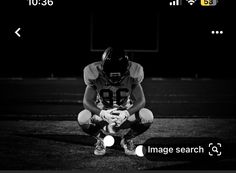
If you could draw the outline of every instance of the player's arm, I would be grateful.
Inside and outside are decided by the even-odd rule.
[[[120,126],[128,117],[136,112],[137,112],[142,108],[145,106],[145,98],[142,87],[140,84],[137,84],[133,85],[132,93],[131,93],[135,101],[134,102],[132,107],[127,110],[121,111],[119,111],[119,116],[116,122],[117,126]]]
[[[98,108],[95,102],[96,102],[97,93],[95,89],[91,86],[87,86],[85,92],[84,96],[83,101],[84,108],[90,111],[94,114],[99,115],[101,118],[109,123],[117,121],[116,120],[117,116],[113,115],[110,114],[111,111],[113,111],[113,109],[107,110],[102,110]]]
[[[95,89],[91,86],[87,86],[85,90],[85,92],[83,100],[83,104],[85,109],[87,109],[93,113],[97,115],[99,115],[101,111],[102,110],[98,108],[95,102],[96,102],[97,93]]]
[[[135,85],[134,85],[132,89],[132,93],[131,93],[134,98],[135,101],[134,102],[132,107],[128,109],[129,114],[131,115],[138,111],[145,106],[146,102],[143,90],[141,84],[137,84]]]

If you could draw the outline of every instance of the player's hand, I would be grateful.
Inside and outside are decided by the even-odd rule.
[[[114,122],[116,122],[116,126],[118,127],[122,125],[127,119],[130,115],[128,111],[126,110],[122,110],[124,111],[113,111],[113,113],[119,113],[119,116],[117,116],[117,120]]]
[[[117,117],[119,116],[114,115],[113,116],[111,112],[115,111],[117,108],[113,108],[115,109],[105,110],[101,110],[100,115],[99,115],[103,120],[108,122],[109,124],[112,123],[116,122],[117,121]]]

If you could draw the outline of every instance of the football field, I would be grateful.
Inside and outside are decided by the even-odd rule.
[[[235,169],[236,158],[221,160],[218,164],[210,165],[201,165],[188,162],[178,161],[148,161],[145,157],[131,156],[126,156],[119,144],[119,137],[115,137],[116,142],[114,146],[107,149],[107,154],[104,156],[95,156],[93,153],[95,140],[82,132],[78,126],[76,121],[0,121],[0,160],[1,158],[0,169],[21,170],[72,170],[76,169],[101,171],[108,170],[138,170],[161,169]],[[173,118],[162,119],[156,118],[150,130],[141,135],[134,140],[135,144],[140,144],[151,137],[216,137],[235,144],[236,137],[235,134],[235,127],[236,119],[197,119]]]
[[[127,131],[124,130],[115,135],[115,145],[107,150],[106,156],[94,156],[93,151],[96,140],[82,132],[77,123],[76,118],[79,111],[83,109],[81,105],[84,88],[83,80],[30,80],[13,80],[1,81],[0,90],[1,94],[0,105],[0,170],[89,170],[94,171],[119,170],[143,170],[166,169],[235,169],[236,161],[235,156],[226,159],[222,159],[216,163],[208,164],[199,164],[199,162],[181,161],[149,161],[145,157],[131,156],[126,156],[119,144],[120,136]],[[147,101],[147,107],[153,111],[155,118],[151,128],[143,134],[134,139],[136,145],[144,143],[148,139],[152,137],[215,137],[220,139],[229,144],[232,148],[232,152],[235,152],[236,136],[235,98],[234,83],[231,81],[216,81],[200,80],[196,81],[184,80],[160,80],[154,79],[146,80],[143,84]]]

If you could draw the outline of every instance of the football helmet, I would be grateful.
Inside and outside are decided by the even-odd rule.
[[[123,78],[128,72],[129,60],[125,53],[123,49],[112,47],[108,47],[104,52],[102,56],[102,61],[103,71],[106,77],[110,83],[115,85],[120,83]]]

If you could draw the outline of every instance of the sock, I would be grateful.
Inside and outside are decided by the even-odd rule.
[[[124,134],[124,138],[127,140],[134,138],[139,135],[145,132],[150,127],[151,123],[147,123],[143,124],[139,123],[136,123],[132,125],[131,128],[125,136]]]

